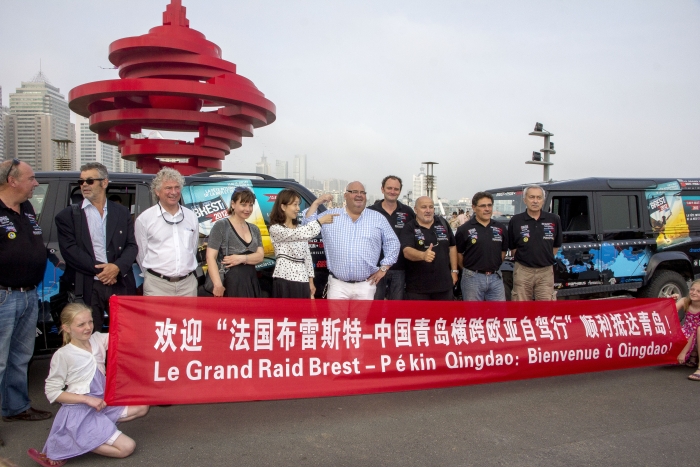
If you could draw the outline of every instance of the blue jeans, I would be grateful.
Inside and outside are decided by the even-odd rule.
[[[36,336],[36,328],[38,316],[38,302],[37,289],[27,292],[0,290],[0,394],[2,405],[2,416],[12,416],[30,409],[27,381],[28,364],[33,354]]]
[[[474,272],[465,268],[462,275],[461,288],[464,301],[505,301],[505,291],[502,279],[499,274],[492,274],[488,275]]]
[[[385,298],[389,300],[403,300],[405,297],[405,270],[395,270],[389,269],[386,274],[377,284],[377,288],[374,296],[374,300],[384,300]]]

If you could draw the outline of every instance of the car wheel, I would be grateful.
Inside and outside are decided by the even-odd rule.
[[[649,283],[639,291],[638,297],[647,298],[669,298],[676,293],[680,297],[687,296],[688,292],[687,284],[684,278],[677,272],[668,270],[662,270],[655,273]]]

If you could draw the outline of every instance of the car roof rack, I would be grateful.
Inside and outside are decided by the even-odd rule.
[[[269,175],[257,173],[222,172],[219,171],[215,172],[205,172],[188,175],[192,177],[205,178],[223,178],[227,177],[232,178],[257,178],[265,180],[277,180],[277,178]]]

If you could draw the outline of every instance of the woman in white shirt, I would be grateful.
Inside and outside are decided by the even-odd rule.
[[[270,214],[270,224],[269,232],[275,251],[277,261],[273,275],[273,298],[314,298],[315,289],[313,281],[314,271],[308,241],[320,233],[322,224],[333,223],[333,217],[338,214],[328,214],[319,218],[317,222],[312,222],[304,226],[299,226],[298,215],[300,208],[301,196],[295,191],[288,188],[279,192]]]
[[[103,401],[105,382],[105,358],[110,335],[93,331],[92,310],[83,304],[73,303],[66,306],[61,313],[61,329],[65,345],[54,353],[50,366],[50,372],[45,385],[45,392],[50,402],[58,402],[62,404],[55,418],[42,453],[33,448],[28,450],[29,456],[41,465],[61,466],[65,464],[67,459],[91,452],[105,456],[121,458],[129,456],[135,448],[135,441],[116,428],[116,423],[129,421],[147,414],[149,406],[110,407]]]

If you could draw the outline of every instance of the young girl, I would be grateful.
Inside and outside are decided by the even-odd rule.
[[[697,366],[697,359],[691,363],[691,356],[694,350],[698,350],[700,339],[700,280],[696,280],[690,284],[689,297],[684,297],[677,300],[676,306],[678,311],[685,310],[685,317],[682,326],[682,330],[688,341],[678,357],[679,364],[685,364],[689,366]],[[688,379],[695,381],[700,381],[700,369],[694,373],[688,376]]]
[[[216,222],[211,230],[206,253],[208,272],[214,286],[213,291],[214,296],[258,298],[261,294],[255,266],[264,260],[264,252],[260,230],[256,225],[247,222],[253,211],[256,199],[254,194],[248,187],[237,187],[232,194],[231,203],[228,211],[229,216]],[[219,267],[216,262],[220,252],[227,270],[222,284],[219,272]]]
[[[277,261],[273,275],[273,298],[314,298],[315,290],[313,281],[314,277],[314,271],[308,241],[320,233],[322,224],[331,223],[337,214],[329,214],[319,218],[317,222],[312,222],[302,227],[298,226],[298,217],[301,197],[295,190],[285,189],[278,193],[270,215],[270,227],[269,232],[275,251]]]
[[[97,332],[93,334],[92,310],[83,304],[73,303],[66,306],[61,313],[61,327],[64,345],[52,357],[49,376],[46,380],[45,392],[51,404],[56,401],[62,404],[56,416],[42,453],[33,448],[28,450],[29,456],[42,466],[63,466],[68,459],[91,451],[104,456],[121,458],[129,456],[134,450],[135,442],[116,428],[115,423],[129,421],[147,414],[149,406],[109,407],[103,399],[105,382],[105,358],[110,335]]]

